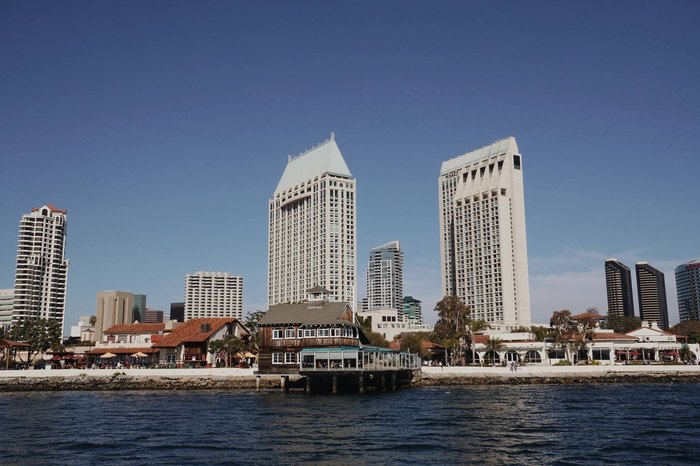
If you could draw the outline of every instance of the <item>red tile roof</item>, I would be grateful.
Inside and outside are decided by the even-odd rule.
[[[154,347],[176,347],[185,342],[204,342],[225,325],[238,321],[234,318],[196,318],[185,322],[176,327],[171,333],[163,336],[160,342],[154,345]],[[209,324],[209,330],[204,332],[202,330],[203,324]]]
[[[591,338],[594,340],[636,340],[636,338],[628,335],[619,333],[611,332],[602,332],[598,333],[594,333]]]
[[[59,209],[52,204],[46,204],[46,208],[47,206],[51,211],[60,213],[67,214],[67,210],[63,209]],[[40,208],[32,208],[32,212],[34,212],[40,210]]]
[[[23,342],[4,339],[0,339],[0,348],[4,348],[23,347],[28,347],[32,346],[29,343]]]
[[[131,324],[120,324],[114,325],[103,332],[106,334],[151,334],[161,332],[163,332],[165,328],[165,323],[135,323]]]

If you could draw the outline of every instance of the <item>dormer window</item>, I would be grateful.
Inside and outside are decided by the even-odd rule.
[[[296,335],[295,329],[292,327],[287,327],[285,331],[285,338],[290,339],[296,338],[295,337],[295,333]]]
[[[281,328],[274,328],[272,334],[272,338],[275,339],[281,339],[283,334]]]

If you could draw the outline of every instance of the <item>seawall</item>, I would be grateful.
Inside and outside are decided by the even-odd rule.
[[[0,392],[53,391],[106,391],[129,390],[231,390],[256,388],[256,378],[253,369],[220,369],[213,369],[93,370],[58,370],[0,371]],[[700,366],[527,366],[514,373],[507,368],[455,367],[424,367],[419,378],[415,379],[411,384],[418,387],[435,386],[507,385],[534,384],[669,383],[700,383]],[[280,376],[262,376],[261,389],[280,389]]]

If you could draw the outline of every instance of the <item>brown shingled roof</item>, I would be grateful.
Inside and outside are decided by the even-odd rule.
[[[103,332],[106,334],[150,334],[163,332],[165,328],[165,323],[134,323],[132,324],[120,324],[114,325]]]
[[[185,342],[203,342],[205,341],[224,326],[238,320],[229,316],[228,318],[200,318],[192,319],[183,323],[178,326],[170,333],[163,336],[159,343],[152,345],[155,347],[176,347]],[[209,330],[204,332],[202,330],[203,324],[209,324]]]
[[[306,303],[282,304],[270,306],[269,310],[258,320],[258,325],[283,325],[287,324],[291,325],[295,324],[304,325],[330,325],[338,323],[351,324],[354,323],[340,319],[349,304],[345,302],[325,302],[322,307],[317,307]]]

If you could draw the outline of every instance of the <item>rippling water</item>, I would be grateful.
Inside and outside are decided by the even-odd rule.
[[[662,385],[492,386],[403,389],[393,393],[336,396],[254,391],[0,393],[0,464],[331,464],[657,464],[698,464],[700,457],[700,407],[697,402],[700,386],[692,384]]]

